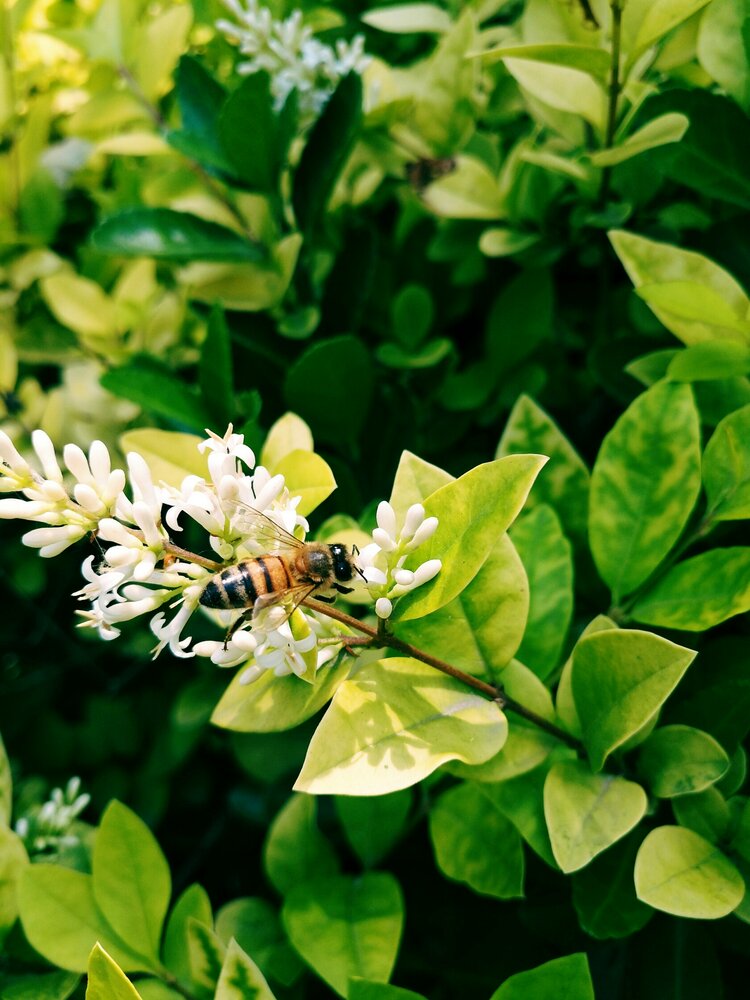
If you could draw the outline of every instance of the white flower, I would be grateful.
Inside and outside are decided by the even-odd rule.
[[[275,20],[269,9],[259,5],[258,0],[246,0],[245,6],[238,0],[223,0],[226,7],[235,17],[238,25],[224,19],[217,21],[217,28],[238,45],[241,53],[249,58],[239,63],[237,69],[240,74],[249,75],[263,70],[269,73],[275,109],[280,111],[291,91],[297,90],[299,114],[303,125],[314,119],[323,108],[339,81],[350,72],[363,72],[370,60],[364,53],[364,37],[358,34],[350,43],[340,38],[334,49],[314,38],[311,29],[303,25],[301,11],[296,10],[283,21]]]
[[[402,527],[399,532],[395,511],[388,502],[382,501],[378,506],[376,516],[377,526],[372,533],[373,542],[363,548],[358,557],[358,564],[371,594],[376,600],[375,610],[379,618],[388,619],[392,613],[394,600],[434,578],[443,565],[439,559],[431,559],[410,569],[405,568],[404,564],[413,551],[433,536],[438,526],[438,520],[435,516],[427,517],[422,504],[414,504],[407,510]]]

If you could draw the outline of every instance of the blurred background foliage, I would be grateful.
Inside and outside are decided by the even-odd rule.
[[[340,487],[315,515],[314,528],[340,512],[371,526],[374,501],[388,495],[399,455],[405,448],[457,475],[494,456],[513,406],[527,395],[552,416],[590,468],[605,433],[632,400],[676,363],[695,390],[705,434],[750,399],[748,301],[741,286],[750,287],[750,77],[746,44],[750,10],[743,0],[612,1],[500,0],[385,6],[300,3],[303,21],[328,45],[363,33],[370,65],[333,83],[321,115],[305,117],[294,97],[276,108],[267,73],[237,74],[238,50],[214,24],[228,12],[214,0],[183,3],[130,0],[5,0],[0,31],[0,426],[23,448],[33,427],[43,427],[59,445],[101,438],[116,452],[122,433],[144,426],[197,433],[232,422],[257,450],[271,425],[288,409],[305,418]],[[18,815],[79,774],[96,818],[113,796],[127,802],[156,828],[178,890],[199,879],[216,906],[241,895],[277,899],[259,860],[270,823],[285,803],[313,726],[278,734],[230,734],[207,724],[227,680],[210,662],[149,659],[150,636],[134,626],[115,644],[104,644],[73,630],[79,562],[30,558],[13,526],[2,523],[0,726],[14,769]],[[740,996],[734,981],[750,955],[748,927],[733,917],[711,925],[657,915],[644,930],[600,940],[579,924],[585,879],[574,885],[530,857],[523,900],[500,902],[437,876],[426,825],[432,782],[416,789],[389,860],[408,900],[408,920],[394,979],[435,999],[485,997],[508,975],[560,955],[586,950],[601,998]],[[575,601],[571,638],[608,603],[585,546],[585,514],[564,525],[575,544]],[[746,619],[738,618],[711,634],[704,656],[728,676],[750,649]],[[317,820],[351,872],[359,869],[332,800],[320,799]],[[330,996],[327,985],[291,974],[274,984],[282,997]],[[726,522],[722,542],[739,544],[742,523]],[[292,14],[291,3],[268,4],[277,20]],[[748,728],[740,725],[727,740],[733,753]],[[731,691],[748,708],[741,677]]]

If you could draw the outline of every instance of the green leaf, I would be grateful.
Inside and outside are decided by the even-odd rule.
[[[609,53],[605,50],[594,46],[565,43],[545,43],[525,45],[503,45],[468,54],[490,64],[510,57],[518,59],[561,66],[587,73],[603,84],[608,83],[611,70],[610,65],[611,61]]]
[[[562,871],[568,873],[584,867],[597,855],[623,837],[638,824],[645,814],[647,806],[647,796],[642,786],[615,775],[593,774],[583,761],[562,761],[553,765],[547,777],[544,788],[544,808],[553,854]]]
[[[623,231],[612,231],[609,235],[613,247],[636,289],[647,286],[651,307],[658,319],[679,339],[688,345],[719,339],[743,340],[748,339],[736,330],[723,326],[720,318],[728,312],[741,324],[750,310],[750,300],[741,287],[728,272],[703,255]],[[693,306],[697,313],[696,317],[681,315],[685,310],[680,306],[687,287],[690,287]],[[674,294],[666,299],[664,309],[656,302],[658,285],[675,286]],[[716,304],[719,300],[721,304],[718,323],[710,319],[710,307],[704,303]]]
[[[747,209],[750,205],[750,181],[745,167],[750,146],[750,126],[746,115],[730,98],[698,88],[674,88],[650,98],[644,105],[642,111],[644,116],[673,111],[686,114],[692,124],[680,143],[657,150],[649,154],[650,165],[666,176],[706,196]]]
[[[504,782],[531,771],[540,766],[559,745],[559,740],[534,726],[525,724],[522,720],[514,720],[510,726],[506,742],[499,752],[485,763],[473,766],[454,761],[446,767],[451,773],[466,779],[490,783]]]
[[[738,315],[729,303],[727,303],[718,291],[708,285],[689,281],[665,281],[652,284],[643,284],[637,290],[638,296],[648,303],[658,315],[663,314],[673,321],[684,321],[704,324],[723,336],[736,338],[728,342],[733,343],[737,340],[746,341],[750,336],[750,325],[745,317]]]
[[[434,319],[435,307],[431,294],[422,284],[407,284],[401,288],[394,300],[391,309],[393,328],[393,336],[405,347],[415,347],[422,342],[432,326]]]
[[[225,89],[206,69],[203,62],[193,56],[185,55],[180,59],[175,75],[176,91],[183,127],[187,131],[202,137],[215,137],[215,127],[220,108],[226,96]]]
[[[635,884],[638,898],[656,909],[678,916],[699,919],[718,919],[731,913],[741,902],[745,892],[745,884],[737,869],[722,852],[691,830],[673,826],[663,826],[651,831],[641,846],[635,864]]]
[[[390,33],[414,33],[421,32],[441,34],[450,30],[453,24],[448,13],[436,5],[428,3],[408,3],[376,8],[362,15],[361,20],[371,27]]]
[[[703,464],[703,477],[708,503],[707,518],[720,521],[750,518],[750,406],[746,406],[725,417],[717,426],[705,449]]]
[[[293,728],[312,716],[329,701],[346,676],[349,667],[343,662],[326,668],[317,674],[314,684],[301,684],[296,676],[276,678],[271,671],[265,672],[248,687],[240,683],[240,673],[235,676],[214,710],[211,719],[214,725],[241,732],[270,733]]]
[[[726,92],[730,94],[746,112],[750,107],[750,59],[747,47],[747,26],[750,19],[750,3],[746,0],[713,0],[701,19],[697,42],[697,55],[701,65]]]
[[[641,746],[638,757],[638,771],[655,796],[662,799],[701,791],[718,781],[729,769],[729,757],[717,742],[708,734],[688,726],[673,725],[657,728]]]
[[[605,99],[603,86],[587,73],[570,67],[506,57],[504,61],[506,69],[527,94],[556,110],[579,116],[599,132],[603,132]]]
[[[351,979],[347,996],[349,1000],[428,1000],[423,995],[404,989],[387,984],[363,980],[355,977]]]
[[[354,976],[386,982],[393,968],[403,925],[403,902],[400,888],[393,876],[383,873],[367,873],[359,877],[340,876],[299,886],[290,893],[284,903],[283,920],[292,944],[318,975],[343,997],[347,996],[349,980]]]
[[[501,748],[507,733],[507,720],[495,703],[471,693],[462,684],[417,661],[405,658],[390,658],[363,666],[353,679],[342,684],[313,737],[295,789],[315,794],[380,795],[414,785],[446,761],[456,759],[471,763],[483,763]]]
[[[111,393],[135,403],[146,411],[191,428],[203,428],[211,423],[195,390],[184,383],[175,375],[146,363],[135,361],[118,368],[111,368],[100,377],[101,385]]]
[[[320,877],[338,874],[340,867],[336,855],[327,839],[322,835],[316,822],[317,800],[309,796],[293,795],[271,824],[264,847],[264,866],[269,879],[282,896],[312,877]]]
[[[123,210],[106,218],[94,230],[90,238],[91,246],[101,253],[124,257],[146,257],[177,262],[200,261],[227,262],[260,262],[266,258],[266,251],[261,245],[242,236],[233,230],[191,214],[164,208],[133,208]]]
[[[91,875],[53,865],[32,865],[26,869],[19,885],[19,909],[24,931],[29,942],[37,951],[57,967],[75,972],[83,972],[87,969],[90,952],[97,941],[108,951],[125,971],[153,971],[153,964],[151,960],[133,952],[123,943],[109,925],[95,903]]]
[[[214,993],[226,956],[226,949],[216,933],[208,926],[193,918],[188,919],[188,950],[191,980],[211,994]]]
[[[427,515],[439,517],[439,525],[432,537],[406,563],[407,567],[431,559],[442,559],[442,569],[432,581],[406,595],[397,603],[393,617],[394,622],[422,617],[442,607],[455,598],[474,577],[487,558],[498,537],[505,532],[518,514],[539,471],[546,462],[546,457],[537,455],[516,455],[480,465],[433,493],[423,504]]]
[[[678,539],[691,513],[700,489],[700,428],[698,415],[689,386],[672,383],[660,383],[638,397],[628,408],[604,439],[592,473],[589,519],[591,551],[601,576],[610,587],[615,601],[631,592],[653,572]]]
[[[278,419],[269,430],[260,455],[259,463],[275,475],[277,464],[292,452],[301,451],[313,452],[314,446],[312,434],[308,425],[294,413],[288,412]]]
[[[587,532],[587,515],[590,475],[583,461],[563,433],[545,411],[528,396],[522,394],[515,403],[498,446],[496,457],[529,452],[549,455],[549,461],[536,482],[527,504],[530,510],[538,503],[547,503],[555,509],[563,524],[566,533],[577,539],[585,539]]]
[[[725,798],[715,787],[709,787],[702,792],[678,797],[672,800],[672,809],[679,825],[693,831],[711,843],[716,844],[726,837],[731,821],[731,813]]]
[[[490,791],[487,795],[483,786],[465,782],[440,796],[430,813],[430,834],[438,866],[445,875],[454,880],[465,883],[477,893],[503,899],[523,897],[524,861],[521,840],[515,828],[494,803]]]
[[[142,1000],[181,1000],[182,994],[166,985],[163,981],[154,978],[138,980],[138,989]]]
[[[273,979],[285,985],[290,985],[302,972],[302,962],[290,946],[277,912],[265,899],[247,897],[234,900],[222,907],[217,916],[216,933],[227,945],[233,937],[247,954],[251,955],[265,976]]]
[[[665,114],[653,119],[632,133],[620,143],[613,147],[590,154],[590,161],[597,167],[609,167],[619,164],[653,148],[681,141],[690,124],[687,116],[674,112]]]
[[[17,919],[18,913],[18,886],[23,873],[29,863],[27,853],[22,841],[13,831],[4,826],[0,826],[0,946]]]
[[[573,569],[571,547],[563,533],[561,525],[553,509],[546,505],[539,505],[515,523],[511,532],[511,539],[516,546],[528,575],[530,600],[526,630],[517,654],[519,659],[526,664],[540,677],[546,678],[558,664],[573,611]]]
[[[9,762],[3,741],[0,735],[0,825],[9,825],[12,812],[12,776]]]
[[[198,446],[202,440],[201,436],[151,428],[141,428],[123,433],[118,440],[121,451],[125,454],[131,451],[137,452],[146,460],[155,481],[163,481],[171,486],[179,488],[184,478],[190,475],[196,475],[207,479],[209,475],[206,454],[199,453]]]
[[[3,1000],[67,1000],[73,994],[80,982],[80,975],[73,973],[59,971],[50,973],[28,974],[1,981]]]
[[[94,897],[98,906],[113,929],[130,946],[158,964],[161,933],[171,894],[171,879],[168,865],[155,838],[144,822],[135,813],[114,799],[104,812],[94,845],[92,864]]]
[[[549,961],[535,968],[511,976],[493,994],[490,1000],[551,1000],[555,998],[567,1000],[594,1000],[594,991],[589,970],[587,956],[583,953],[578,953]]]
[[[695,652],[649,632],[616,629],[591,634],[580,640],[573,653],[572,689],[585,743],[594,770],[600,770],[608,755],[647,724],[677,685],[695,656]]]
[[[706,630],[736,615],[750,610],[750,547],[734,547],[723,549],[713,549],[678,564],[668,571],[633,607],[631,613],[635,620],[648,624],[696,632]]]
[[[299,514],[306,516],[318,507],[336,488],[336,481],[329,465],[323,458],[311,451],[296,450],[281,458],[272,470],[273,474],[284,474],[288,491],[294,496],[301,496],[301,500],[297,508]]]
[[[242,949],[236,941],[232,940],[228,945],[226,955],[216,989],[215,1000],[276,1000],[264,976],[256,964]]]
[[[230,334],[222,308],[217,303],[212,310],[208,320],[206,337],[201,348],[199,368],[199,380],[202,402],[216,429],[221,433],[234,415],[234,390],[232,354]]]
[[[351,336],[343,336],[320,341],[308,347],[287,372],[284,391],[287,402],[311,427],[316,437],[327,442],[339,443],[342,439],[351,442],[357,439],[369,409],[374,383],[374,374],[370,357],[361,341]],[[346,413],[346,420],[342,420],[341,413]]]
[[[295,216],[300,230],[307,235],[316,228],[325,211],[336,181],[350,153],[359,130],[362,112],[362,80],[356,72],[350,72],[341,81],[312,128],[294,176],[292,200]]]
[[[250,190],[271,193],[278,187],[277,138],[278,125],[273,110],[269,74],[261,70],[246,77],[227,99],[218,118],[218,131],[223,152],[237,176]]]
[[[398,520],[403,519],[409,507],[416,503],[420,503],[443,486],[453,481],[454,477],[440,468],[422,459],[408,451],[403,451],[395,475],[390,501]]]
[[[481,234],[478,245],[481,253],[489,257],[506,257],[521,253],[538,243],[541,238],[539,234],[513,230],[507,227],[490,227]],[[526,346],[519,339],[515,345],[523,350]]]
[[[510,660],[516,652],[524,634],[529,609],[529,593],[526,573],[514,545],[506,533],[499,536],[486,560],[476,575],[457,597],[436,611],[422,617],[399,623],[396,631],[399,638],[439,655],[455,666],[471,674],[495,676]]]
[[[496,374],[505,374],[529,357],[542,341],[551,338],[555,303],[553,282],[548,269],[530,269],[523,272],[503,287],[493,303],[488,316],[485,331],[485,341],[489,363]],[[535,447],[526,447],[527,451],[540,450]]]
[[[632,66],[645,50],[656,43],[671,31],[705,6],[711,0],[654,0],[638,12],[643,16],[638,20],[634,40],[628,48],[628,66]]]
[[[562,670],[556,694],[556,712],[559,720],[570,734],[578,738],[581,738],[581,726],[573,696],[572,679],[573,656],[571,653]],[[613,620],[604,615],[599,615],[590,622],[586,626],[579,637],[579,641],[586,636],[599,631],[604,631],[618,627]]]
[[[497,178],[485,163],[471,156],[459,155],[452,170],[429,184],[422,194],[422,199],[427,208],[442,217],[454,219],[491,220],[503,218],[505,214],[502,192]]]
[[[693,345],[677,352],[669,363],[667,370],[668,377],[677,381],[701,381],[730,378],[750,374],[750,345],[728,340],[724,341],[709,341]]]
[[[91,952],[88,963],[88,983],[86,991],[86,1000],[140,1000],[140,995],[116,963],[97,942]]]
[[[402,836],[411,807],[412,796],[408,789],[387,795],[362,797],[340,796],[335,797],[335,807],[347,841],[366,868],[372,868],[386,856]]]
[[[205,890],[199,884],[193,884],[183,891],[174,906],[169,916],[164,937],[163,956],[164,963],[179,980],[189,981],[191,972],[189,950],[189,925],[192,920],[211,926],[213,922],[211,903]]]
[[[643,836],[636,831],[599,855],[588,866],[572,875],[573,901],[581,927],[589,936],[599,939],[615,939],[628,937],[642,928],[653,915],[653,910],[637,899],[633,879],[633,870],[636,854]]]
[[[544,788],[547,772],[546,765],[511,780],[504,781],[492,787],[492,797],[498,806],[517,829],[524,840],[540,858],[557,871],[557,865],[553,855],[544,812]]]

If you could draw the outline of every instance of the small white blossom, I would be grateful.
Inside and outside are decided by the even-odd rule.
[[[406,512],[402,526],[399,532],[395,512],[388,502],[383,501],[378,505],[376,517],[377,526],[372,533],[373,542],[364,547],[358,556],[358,563],[371,595],[376,599],[375,610],[378,618],[387,619],[393,613],[393,600],[430,581],[440,570],[443,564],[437,559],[432,559],[407,569],[404,564],[411,554],[434,534],[438,526],[438,519],[434,516],[426,517],[424,507],[420,504],[413,504]]]
[[[313,37],[311,29],[303,24],[301,11],[296,10],[283,21],[276,20],[268,8],[260,6],[258,0],[245,0],[245,5],[239,0],[223,0],[224,4],[233,15],[237,23],[221,19],[216,27],[239,46],[239,52],[248,58],[237,65],[239,74],[248,75],[261,71],[269,72],[275,109],[280,111],[291,91],[297,91],[299,113],[303,124],[307,124],[318,115],[330,97],[339,81],[350,72],[361,73],[371,60],[364,53],[364,37],[358,34],[350,43],[342,39],[337,41],[335,49]]]
[[[80,779],[76,777],[70,779],[65,789],[54,788],[48,801],[28,812],[16,821],[15,831],[23,841],[30,854],[46,852],[77,845],[80,839],[71,829],[74,822],[89,803],[91,797],[86,793],[80,794]]]

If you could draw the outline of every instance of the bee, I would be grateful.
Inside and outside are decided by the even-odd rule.
[[[249,619],[264,620],[260,616],[273,607],[286,604],[281,621],[285,621],[303,601],[314,594],[318,600],[333,604],[337,594],[351,593],[353,588],[347,586],[361,571],[354,560],[355,551],[350,553],[345,545],[302,541],[276,524],[263,513],[236,501],[233,506],[240,512],[234,524],[253,538],[255,542],[275,550],[263,555],[248,557],[216,573],[207,583],[199,600],[206,607],[223,610],[246,609],[231,626],[225,638],[225,648],[232,635]]]

